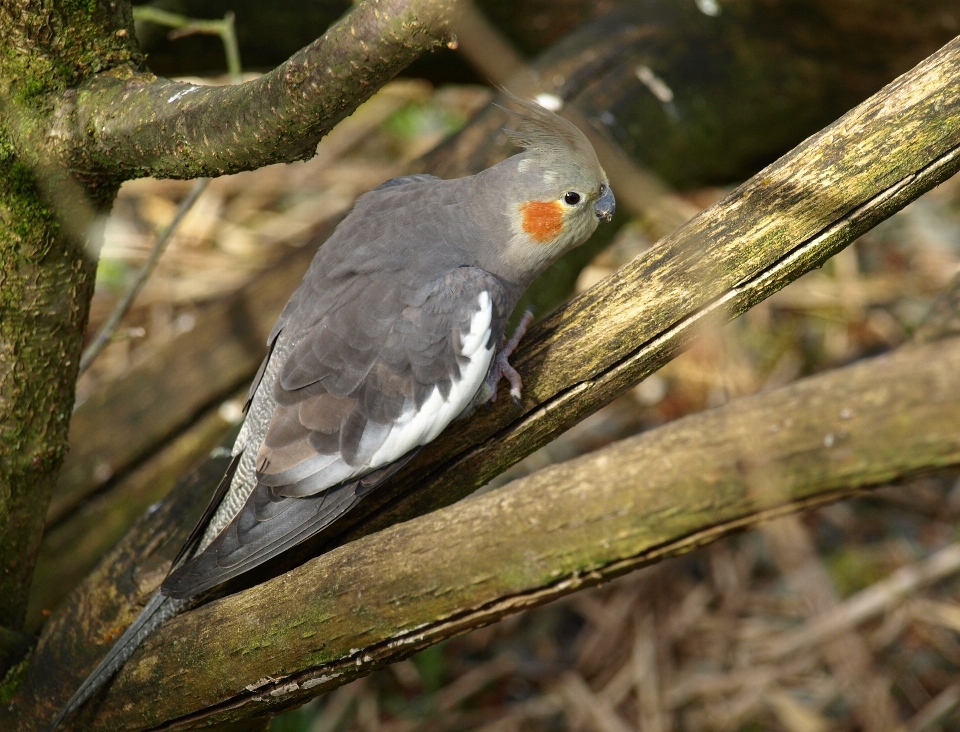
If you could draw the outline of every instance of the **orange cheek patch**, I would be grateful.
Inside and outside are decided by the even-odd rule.
[[[520,205],[520,212],[522,216],[522,228],[524,232],[528,233],[536,243],[545,243],[551,241],[563,230],[563,213],[559,203],[552,201],[545,202],[541,201],[529,201]]]

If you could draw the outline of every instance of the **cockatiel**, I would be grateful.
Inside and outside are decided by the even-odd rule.
[[[565,252],[585,242],[601,220],[609,221],[615,209],[615,195],[590,143],[575,126],[539,106],[511,97],[516,125],[506,133],[525,151],[475,175],[450,181],[420,174],[390,180],[361,197],[319,252],[273,328],[268,353],[249,391],[246,417],[232,451],[233,460],[218,494],[156,595],[60,712],[53,726],[81,705],[123,665],[147,635],[201,592],[249,570],[323,530],[394,473],[453,420],[496,395],[498,381],[507,377],[514,400],[520,399],[520,379],[507,360],[523,329],[507,342],[504,326],[518,299],[535,277]]]

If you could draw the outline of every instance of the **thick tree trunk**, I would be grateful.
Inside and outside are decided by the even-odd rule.
[[[93,288],[94,260],[57,225],[53,211],[44,202],[33,184],[31,171],[10,152],[0,163],[0,348],[0,534],[0,625],[16,629],[23,623],[33,564],[42,534],[47,503],[67,447],[67,435],[81,344]]]
[[[58,95],[87,74],[106,68],[132,67],[140,60],[132,42],[130,10],[105,1],[93,3],[46,3],[35,0],[13,0],[0,6],[0,175],[0,625],[17,630],[23,622],[33,566],[42,533],[46,507],[67,447],[67,435],[81,345],[93,284],[95,257],[87,251],[84,228],[76,225],[78,211],[69,198],[69,186],[54,185],[59,172],[34,144],[46,131],[36,124],[51,96]],[[88,182],[93,208],[108,208],[119,183]]]

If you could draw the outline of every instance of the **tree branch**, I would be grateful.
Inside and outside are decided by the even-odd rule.
[[[340,548],[253,589],[201,607],[163,625],[124,668],[103,699],[74,720],[77,729],[183,729],[278,711],[443,639],[606,580],[653,561],[684,552],[760,521],[857,493],[861,489],[960,462],[960,339],[909,348],[686,418],[570,462],[554,466],[488,494],[394,527]],[[49,709],[57,703],[47,697],[40,706]]]
[[[145,176],[184,178],[224,175],[276,163],[310,158],[321,137],[409,63],[446,40],[456,0],[366,0],[321,37],[268,74],[239,86],[205,87],[139,74],[124,78],[124,74],[99,74],[80,86],[79,93],[62,98],[54,132],[66,141],[63,152],[74,168],[127,179]]]
[[[347,541],[459,500],[667,363],[703,328],[728,321],[822,263],[856,238],[960,169],[960,39],[957,39],[739,187],[715,205],[627,265],[535,326],[513,358],[525,386],[521,413],[506,399],[455,429],[448,429],[405,469],[347,518],[359,527],[345,537]]]

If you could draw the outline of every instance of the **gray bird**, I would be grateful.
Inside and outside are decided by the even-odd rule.
[[[390,180],[361,197],[319,252],[268,337],[269,352],[251,386],[243,425],[233,448],[233,460],[208,511],[185,546],[161,588],[58,714],[53,726],[88,700],[124,663],[157,626],[183,609],[193,597],[253,568],[323,530],[394,473],[453,420],[494,397],[501,377],[508,380],[512,397],[518,402],[522,382],[507,360],[522,335],[527,318],[508,342],[504,326],[518,299],[537,275],[564,253],[586,241],[601,220],[610,221],[616,201],[591,144],[575,126],[539,106],[511,97],[517,128],[505,132],[525,151],[475,175],[453,180],[417,174]]]

